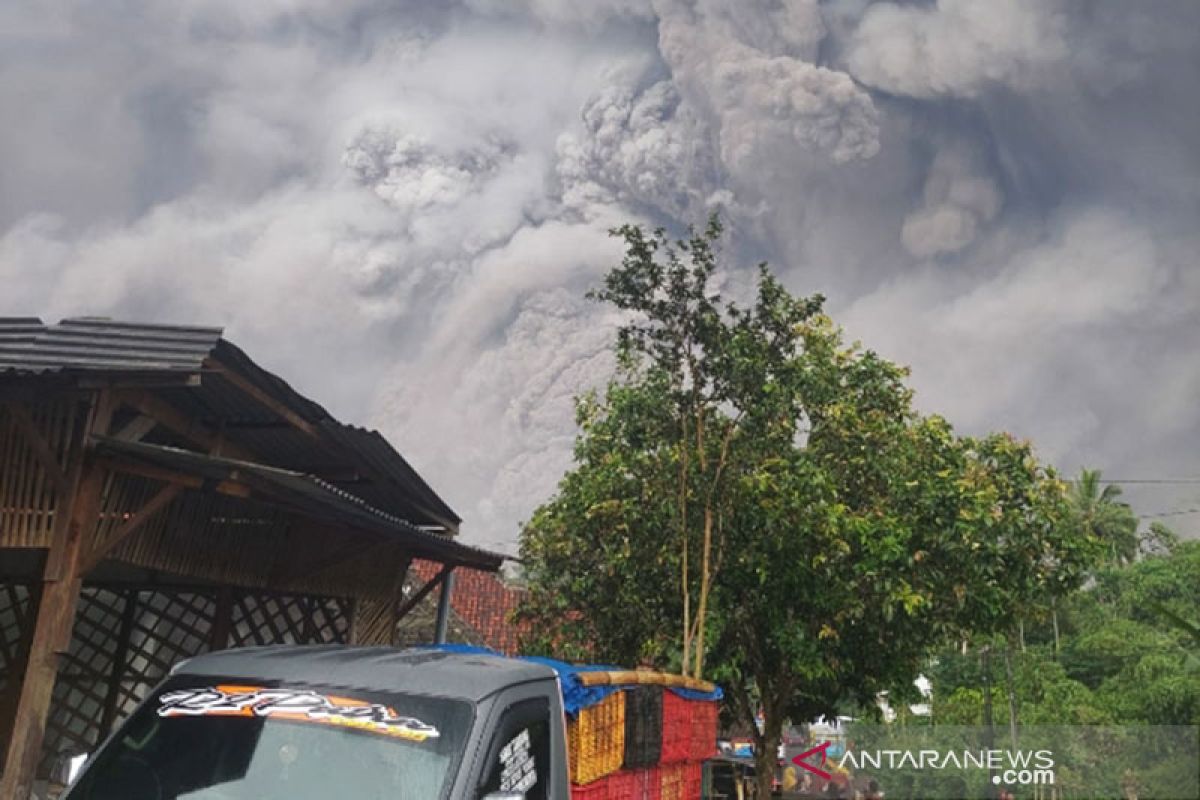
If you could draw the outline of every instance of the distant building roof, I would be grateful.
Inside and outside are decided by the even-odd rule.
[[[517,655],[521,635],[528,632],[529,624],[517,624],[510,619],[525,594],[525,589],[507,585],[495,574],[466,568],[455,569],[455,582],[452,595],[451,610],[461,623],[471,629],[462,638],[508,655]],[[422,583],[432,579],[441,567],[438,563],[422,560],[414,560],[410,568],[410,576]],[[413,641],[419,641],[425,630],[414,631]],[[414,623],[421,618],[414,617]]]

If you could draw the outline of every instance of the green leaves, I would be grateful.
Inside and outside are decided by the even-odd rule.
[[[615,342],[620,372],[604,393],[579,399],[575,465],[522,534],[532,593],[521,614],[536,623],[537,646],[549,653],[562,646],[619,664],[650,657],[661,665],[707,663],[715,676],[730,676],[742,716],[767,708],[769,730],[777,731],[784,714],[803,719],[911,680],[929,652],[948,638],[989,634],[1003,630],[1046,595],[1076,587],[1095,560],[1080,526],[1073,525],[1064,486],[1025,443],[1006,435],[961,439],[943,418],[917,414],[906,370],[851,342],[824,312],[822,296],[794,297],[761,265],[755,300],[745,308],[722,298],[711,285],[718,263],[719,222],[713,218],[704,232],[678,241],[628,225],[613,232],[625,240],[627,254],[592,297],[630,313]]]

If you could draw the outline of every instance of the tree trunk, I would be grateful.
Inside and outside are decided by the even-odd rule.
[[[1025,630],[1024,621],[1022,618],[1018,623],[1018,629],[1020,652],[1025,653],[1026,651]]]
[[[712,538],[713,514],[711,504],[705,506],[701,572],[701,581],[697,615],[699,622],[695,646],[694,675],[695,679],[702,679],[703,673],[705,650],[705,627],[710,580],[710,559]]]
[[[1011,637],[1006,637],[1006,645],[1004,658],[1006,677],[1006,684],[1009,712],[1009,729],[1011,744],[1014,751],[1018,749],[1017,727],[1018,721],[1018,709],[1013,675],[1012,662],[1013,648]]]
[[[691,643],[691,629],[688,552],[689,544],[687,521],[688,451],[689,443],[686,426],[687,418],[686,413],[682,419],[682,445],[680,455],[679,504],[681,543],[681,586],[683,606],[683,635],[681,673],[685,675],[689,674]]]
[[[771,793],[778,760],[778,749],[782,739],[782,728],[783,720],[778,710],[782,705],[773,700],[763,703],[764,723],[761,735],[756,735],[755,762],[759,800],[769,800]]]
[[[1051,597],[1052,615],[1052,621],[1054,641],[1054,657],[1056,661],[1059,657],[1060,639],[1059,623],[1057,612],[1057,598]]]

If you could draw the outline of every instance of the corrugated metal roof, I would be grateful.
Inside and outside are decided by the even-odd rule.
[[[0,318],[0,378],[55,374],[136,373],[140,374],[194,372],[203,374],[199,386],[155,388],[155,393],[183,413],[215,429],[224,429],[228,440],[242,444],[271,465],[321,474],[328,481],[339,482],[375,507],[420,524],[457,526],[460,519],[380,433],[340,423],[317,403],[294,390],[287,382],[255,363],[246,353],[223,337],[221,328],[130,323],[95,317],[70,318],[50,326],[35,317]],[[294,428],[223,375],[206,369],[213,362],[219,363],[291,413],[312,424],[318,436]],[[349,474],[356,476],[343,482],[341,476]]]
[[[35,374],[52,372],[97,370],[129,372],[198,371],[221,337],[221,328],[137,324],[85,317],[62,320],[58,325],[44,325],[35,318],[0,318],[0,373]]]
[[[0,348],[7,346],[32,342],[35,338],[45,330],[45,326],[40,319],[33,317],[5,318],[0,316]]]
[[[249,484],[253,490],[278,503],[339,524],[375,532],[402,536],[406,549],[414,554],[490,570],[499,569],[503,556],[456,542],[452,539],[423,531],[404,520],[374,507],[357,497],[311,475],[250,462],[213,456],[173,447],[118,440],[106,437],[93,437],[96,454],[122,460],[139,462],[210,481],[240,480]]]
[[[417,506],[456,524],[461,521],[460,517],[444,502],[424,480],[378,431],[370,430],[330,420],[322,425],[323,430],[333,438],[358,454],[373,468],[390,479],[391,486],[387,490],[401,492]]]

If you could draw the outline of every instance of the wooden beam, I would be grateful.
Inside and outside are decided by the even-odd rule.
[[[30,796],[40,757],[60,659],[68,650],[81,586],[80,558],[96,528],[104,480],[104,470],[87,456],[86,443],[91,432],[106,432],[111,421],[112,401],[110,394],[102,391],[95,397],[91,411],[76,431],[68,452],[68,492],[60,499],[44,573],[42,593],[26,668],[0,783],[0,798],[23,798]]]
[[[68,489],[67,476],[52,449],[38,429],[36,424],[28,410],[23,404],[16,403],[5,406],[49,479],[54,484],[58,497],[63,497]]]
[[[247,449],[221,439],[220,435],[195,419],[180,411],[163,399],[149,392],[140,390],[120,391],[118,396],[121,402],[152,418],[165,427],[210,453],[218,450],[227,457],[249,461],[258,461],[256,454]]]
[[[213,358],[206,358],[203,364],[206,369],[219,375],[243,393],[253,399],[260,405],[311,437],[319,438],[319,430],[298,414],[235,371]]]
[[[158,421],[154,417],[140,413],[114,434],[113,438],[124,441],[136,442],[142,439],[158,425]]]
[[[454,568],[452,564],[443,564],[441,570],[416,593],[402,603],[396,613],[397,620],[401,620],[426,597],[443,582]]]
[[[170,483],[161,489],[103,542],[95,541],[82,559],[80,571],[82,575],[89,572],[128,537],[161,510],[168,505],[184,490],[184,486],[178,483]]]
[[[186,371],[166,372],[159,370],[148,371],[134,371],[97,375],[85,373],[74,378],[74,383],[81,388],[92,390],[108,390],[133,387],[156,389],[184,387],[188,388],[202,385],[202,371]]]
[[[221,494],[243,498],[250,498],[253,494],[252,488],[240,480],[208,481],[201,477],[148,464],[142,464],[110,457],[96,458],[97,462],[114,471],[160,481],[189,489],[204,490],[211,490]]]
[[[143,477],[172,484],[177,484],[190,489],[201,489],[204,485],[204,479],[198,476],[178,472],[153,465],[147,464],[135,463],[106,456],[102,456],[95,458],[97,463],[112,471]]]

